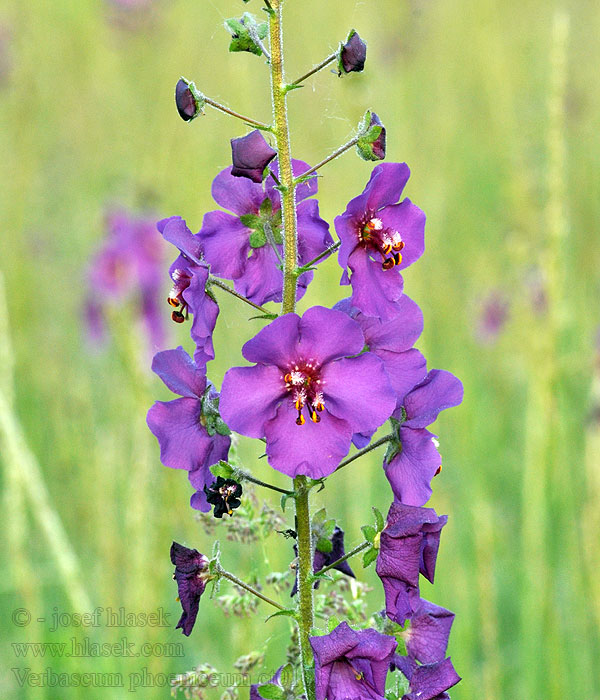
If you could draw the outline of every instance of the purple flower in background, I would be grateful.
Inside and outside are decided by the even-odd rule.
[[[302,318],[295,314],[287,314],[274,320],[243,346],[242,353],[247,361],[258,363],[251,367],[234,367],[227,372],[223,381],[220,408],[223,419],[233,431],[255,438],[266,438],[266,454],[272,467],[292,477],[301,474],[317,479],[331,474],[348,451],[353,433],[373,431],[389,417],[395,406],[395,396],[381,362],[372,352],[358,355],[364,348],[364,337],[359,325],[342,312],[317,306],[306,311]]]
[[[410,617],[410,626],[402,633],[406,644],[408,655],[421,663],[429,664],[441,661],[445,658],[450,631],[455,617],[454,613],[442,607],[435,605],[424,599],[421,599]]]
[[[102,341],[105,331],[105,306],[123,304],[127,297],[134,296],[147,331],[150,342],[156,349],[165,343],[166,332],[160,310],[160,301],[163,285],[162,265],[164,257],[164,248],[161,238],[157,235],[153,219],[131,215],[124,210],[113,210],[106,215],[107,238],[100,249],[92,259],[88,271],[89,292],[85,312],[91,337],[97,341]]]
[[[260,130],[254,130],[245,136],[239,138],[231,139],[232,157],[232,164],[231,175],[235,177],[245,177],[256,183],[262,183],[264,178],[264,171],[268,164],[276,157],[277,153],[274,149],[270,147]]]
[[[275,182],[270,175],[263,185],[232,175],[232,168],[226,168],[217,175],[212,185],[212,196],[218,204],[230,212],[214,211],[206,213],[198,237],[213,274],[234,281],[236,290],[258,305],[269,301],[280,302],[282,298],[283,274],[280,268],[283,248],[280,193],[275,189]],[[311,198],[317,191],[316,177],[296,187],[298,238],[298,259],[300,265],[306,264],[322,253],[333,243],[327,222],[320,218],[317,200]],[[312,272],[306,272],[298,278],[297,298],[301,297],[312,278]],[[293,171],[296,176],[310,169],[305,162],[293,160]],[[278,172],[276,164],[273,172]]]
[[[346,554],[344,543],[344,531],[336,525],[329,541],[331,545],[331,550],[327,552],[320,550],[318,541],[314,551],[313,562],[313,572],[316,573],[342,558]],[[344,561],[333,568],[353,578],[356,578],[348,562]],[[290,594],[292,596],[296,595],[297,589],[297,576]],[[318,587],[320,581],[315,581],[314,588]],[[297,557],[297,545],[294,545],[294,549]]]
[[[215,357],[212,337],[219,311],[216,301],[206,290],[209,274],[208,268],[202,257],[202,250],[197,236],[191,233],[184,220],[179,215],[159,221],[156,225],[163,237],[179,249],[180,253],[171,266],[169,272],[174,284],[167,300],[174,309],[171,316],[175,322],[182,323],[187,319],[189,312],[193,314],[191,336],[196,345],[194,358],[199,367],[205,367],[207,362]]]
[[[349,202],[345,212],[335,219],[335,227],[341,241],[338,262],[344,270],[340,284],[352,284],[352,305],[368,316],[390,319],[397,313],[397,303],[403,291],[403,280],[399,271],[416,261],[424,251],[425,214],[408,199],[397,203],[411,172],[406,164],[387,163],[376,166],[363,193]],[[348,267],[352,274],[348,276]]]
[[[402,625],[419,606],[419,573],[423,574],[429,581],[433,583],[441,530],[447,522],[447,516],[438,516],[433,509],[408,506],[394,502],[389,509],[386,526],[380,535],[380,549],[377,560],[376,571],[383,584],[386,602],[386,613],[389,618]]]
[[[392,664],[401,671],[409,681],[409,693],[403,696],[401,700],[449,700],[449,696],[445,691],[457,684],[461,679],[454,669],[450,657],[438,663],[423,665],[419,665],[410,657],[395,655]]]
[[[315,659],[316,700],[359,700],[383,700],[387,673],[397,645],[396,639],[372,629],[352,630],[346,622],[342,622],[328,635],[311,637],[310,641]]]
[[[171,563],[175,565],[174,578],[177,582],[179,598],[183,609],[182,615],[175,629],[181,628],[186,637],[190,635],[197,617],[200,599],[205,589],[208,576],[208,558],[194,549],[190,549],[173,541],[170,552]]]
[[[484,300],[475,331],[475,335],[478,342],[484,345],[490,345],[495,342],[505,326],[509,313],[509,303],[507,297],[494,289]]]
[[[397,441],[392,443],[384,463],[385,472],[397,500],[407,505],[420,506],[427,502],[431,495],[431,480],[441,468],[441,457],[438,451],[436,437],[425,428],[435,421],[439,413],[446,408],[459,405],[463,397],[462,383],[450,372],[443,370],[431,370],[424,379],[405,396],[402,407],[394,411],[394,419],[400,422]]]
[[[191,504],[193,508],[208,512],[210,508],[204,489],[205,484],[209,486],[216,480],[210,471],[210,466],[227,457],[230,444],[229,431],[220,419],[218,412],[218,394],[208,382],[204,373],[180,346],[176,349],[160,352],[153,358],[152,369],[163,381],[170,390],[182,397],[168,402],[156,401],[147,413],[147,425],[159,441],[161,461],[165,466],[188,471],[190,481],[197,491],[192,497]]]

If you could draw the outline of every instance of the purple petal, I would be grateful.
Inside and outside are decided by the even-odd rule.
[[[406,163],[383,163],[376,166],[373,170],[369,181],[362,194],[352,200],[345,211],[354,215],[373,214],[383,207],[397,203],[410,176],[410,171]]]
[[[371,259],[363,248],[357,248],[349,257],[348,264],[353,273],[350,280],[352,287],[352,304],[367,316],[374,316],[385,321],[394,318],[397,312],[397,302],[401,297],[403,289],[403,279],[397,269],[383,270],[380,262]]]
[[[349,422],[354,432],[369,431],[381,426],[391,415],[396,405],[396,396],[391,386],[386,372],[381,361],[371,353],[365,353],[357,357],[342,359],[324,365],[321,376],[326,408],[334,415]]]
[[[423,540],[420,573],[432,583],[434,582],[435,568],[440,541],[441,531],[446,524],[448,519],[447,515],[443,515],[435,522],[431,522],[423,524]]]
[[[201,404],[197,399],[187,398],[181,398],[168,402],[155,402],[148,412],[147,417],[147,423],[153,434],[157,437],[160,447],[160,459],[165,466],[177,469],[184,469],[190,471],[203,464],[211,448],[211,439],[200,423]]]
[[[411,618],[410,627],[405,636],[406,645],[409,655],[421,663],[430,664],[442,661],[445,657],[451,628],[455,617],[454,613],[442,607],[433,604],[421,598],[420,604],[415,610]]]
[[[357,247],[359,242],[359,234],[362,223],[362,219],[348,214],[343,214],[334,218],[334,225],[341,244],[338,254],[338,263],[343,269],[347,268],[350,256]],[[345,281],[340,284],[346,284]]]
[[[152,369],[172,392],[183,397],[194,398],[201,398],[206,388],[206,376],[195,364],[183,348],[180,346],[176,349],[163,351],[156,354],[152,362]]]
[[[266,141],[260,130],[256,129],[243,137],[231,139],[232,157],[233,166],[231,172],[232,176],[237,177],[246,177],[256,183],[261,183],[263,179],[263,173],[266,167],[277,154],[277,153]]]
[[[410,693],[404,696],[403,700],[435,700],[440,695],[450,688],[457,684],[461,679],[454,668],[449,657],[440,663],[418,666],[414,670],[410,679]]]
[[[220,172],[213,181],[211,190],[214,200],[222,207],[236,214],[240,215],[252,213],[257,213],[261,204],[265,197],[263,189],[261,185],[253,182],[246,178],[233,177],[231,174],[232,167],[228,167]]]
[[[193,234],[187,226],[185,220],[178,216],[174,216],[162,221],[158,222],[157,226],[165,240],[177,247],[190,261],[197,265],[201,265],[202,251],[202,247],[199,238]]]
[[[323,366],[334,359],[359,354],[364,347],[364,337],[359,325],[342,312],[320,306],[313,306],[305,312],[299,324],[300,339],[296,356],[305,360],[312,359]]]
[[[322,253],[333,244],[333,240],[329,231],[329,224],[319,216],[319,206],[316,200],[313,199],[303,202],[297,207],[298,227],[298,258],[301,265],[306,264]]]
[[[287,371],[289,364],[296,359],[299,336],[300,317],[296,314],[290,313],[279,317],[266,326],[253,338],[246,342],[242,349],[243,357],[250,362],[254,362],[275,365]]]
[[[432,440],[432,434],[425,429],[415,430],[402,426],[400,430],[400,437],[402,445],[401,453],[393,458],[389,464],[384,466],[385,472],[397,500],[405,505],[422,506],[428,501],[431,495],[431,488],[430,483],[441,463],[441,458]]]
[[[400,233],[405,244],[402,250],[402,260],[398,269],[404,269],[416,261],[423,254],[425,246],[424,242],[425,216],[424,212],[415,205],[409,199],[405,199],[399,204],[385,208],[377,214],[385,226]]]
[[[211,272],[220,277],[228,279],[236,279],[242,275],[251,249],[249,239],[251,231],[243,225],[238,217],[219,211],[212,211],[204,215],[202,227],[197,235],[204,249],[205,260],[211,265]]]
[[[265,424],[272,419],[276,412],[278,403],[285,397],[285,384],[279,368],[269,365],[258,365],[251,367],[234,367],[227,371],[223,380],[219,408],[222,419],[230,429],[249,437],[262,438],[265,434]]]
[[[352,313],[350,298],[346,304],[351,308],[348,312],[360,324],[365,336],[366,341],[372,351],[385,350],[397,353],[409,350],[419,338],[423,330],[423,315],[418,305],[404,293],[396,302],[397,316],[384,322],[377,318],[365,316],[359,312]]]
[[[389,376],[390,382],[395,394],[398,408],[404,404],[405,396],[425,377],[427,372],[426,365],[426,359],[421,352],[413,348],[405,352],[374,351],[375,353],[383,362],[385,369]]]
[[[370,442],[376,430],[370,431],[364,431],[353,434],[352,441],[357,449],[361,449],[367,446]]]
[[[348,453],[351,443],[352,431],[348,422],[335,417],[325,410],[320,414],[320,422],[316,424],[309,420],[300,426],[296,424],[297,412],[291,399],[287,399],[278,407],[276,416],[265,425],[265,434],[267,441],[266,451],[269,463],[272,467],[292,477],[303,475],[316,479],[329,475],[334,471],[341,460]]]
[[[235,279],[235,290],[257,304],[261,305],[269,301],[279,302],[282,298],[283,280],[283,272],[278,268],[279,260],[272,247],[268,243],[261,247],[252,249],[252,253],[246,262],[243,275]],[[278,248],[281,255],[283,255],[283,246],[279,245]]]
[[[405,405],[407,419],[403,426],[409,428],[423,428],[434,422],[441,411],[447,408],[459,405],[463,398],[463,387],[461,382],[450,372],[443,370],[431,370],[423,381],[406,396]]]
[[[318,178],[316,176],[297,186],[295,190],[295,199],[298,204],[307,198],[316,195],[318,190]],[[278,208],[280,208],[280,195],[279,191],[274,189],[276,183],[271,176],[265,182],[267,195]],[[294,177],[297,177],[310,169],[310,165],[303,161],[296,159],[292,159],[292,172]],[[278,178],[279,176],[279,166],[277,160],[273,162],[272,170]]]
[[[196,364],[205,366],[206,362],[214,358],[214,350],[212,337],[219,311],[219,307],[213,298],[207,294],[205,289],[209,274],[207,268],[197,268],[192,275],[190,283],[183,293],[183,297],[193,315],[191,330],[191,336],[195,343],[197,348],[195,355]]]

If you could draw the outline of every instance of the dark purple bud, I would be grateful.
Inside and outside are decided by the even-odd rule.
[[[275,150],[271,148],[259,130],[254,130],[245,136],[231,140],[232,156],[233,167],[231,171],[232,175],[238,177],[245,177],[257,183],[261,183],[264,178],[264,170],[277,154]]]
[[[360,136],[357,143],[357,150],[358,154],[363,160],[372,161],[384,160],[386,153],[386,130],[376,113],[369,110],[366,113],[360,126]]]
[[[173,541],[170,552],[171,562],[176,566],[173,578],[177,581],[179,597],[183,611],[182,615],[175,629],[181,628],[184,635],[189,636],[195,623],[198,612],[200,599],[205,589],[208,576],[209,560],[195,549],[191,549]]]
[[[352,72],[359,72],[363,71],[366,58],[367,45],[360,37],[356,30],[352,29],[349,34],[345,43],[341,44],[338,55],[338,74],[340,75]]]
[[[202,112],[204,105],[204,100],[201,94],[197,90],[194,84],[182,78],[176,83],[175,98],[177,109],[180,116],[184,121],[191,121]]]

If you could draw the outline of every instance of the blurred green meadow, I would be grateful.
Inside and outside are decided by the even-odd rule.
[[[349,138],[366,108],[373,107],[387,127],[389,161],[407,161],[413,172],[405,193],[427,213],[426,255],[405,273],[405,290],[425,311],[425,331],[418,345],[432,366],[449,369],[464,381],[465,401],[436,422],[444,463],[430,505],[450,517],[442,537],[435,587],[423,584],[423,596],[457,613],[448,651],[463,681],[450,693],[457,700],[529,700],[600,699],[600,407],[599,288],[600,142],[598,138],[600,4],[591,1],[379,0],[364,2],[286,0],[287,75],[293,79],[325,57],[354,26],[369,43],[366,72],[339,80],[326,69],[289,96],[293,155],[314,164]],[[2,242],[0,300],[0,435],[3,497],[0,608],[2,627],[0,698],[169,698],[166,674],[182,673],[203,662],[229,673],[235,660],[254,649],[266,655],[257,672],[277,669],[289,631],[286,619],[268,620],[261,605],[255,618],[228,617],[205,596],[194,632],[188,640],[173,628],[180,614],[168,553],[172,539],[208,552],[216,535],[221,540],[223,565],[244,578],[285,570],[293,556],[290,543],[274,533],[263,546],[229,543],[225,524],[206,535],[188,505],[191,489],[184,475],[161,466],[156,442],[144,423],[148,406],[169,394],[149,371],[150,354],[131,302],[113,310],[110,341],[96,350],[87,340],[83,314],[88,260],[104,238],[104,214],[112,204],[162,217],[180,213],[197,232],[205,212],[214,208],[209,182],[230,160],[229,138],[245,134],[245,125],[207,108],[206,116],[186,125],[175,113],[173,86],[183,74],[209,96],[259,120],[270,120],[268,74],[262,58],[229,52],[223,19],[259,9],[259,0],[163,0],[128,9],[101,0],[3,1],[0,10],[0,121]],[[359,543],[373,504],[385,512],[392,497],[377,451],[339,473],[316,498],[345,529],[347,547]],[[222,296],[211,378],[218,386],[227,367],[243,362],[239,348],[260,326],[236,300]],[[350,152],[321,171],[320,212],[330,222],[365,185],[372,168]],[[171,622],[164,628],[138,616],[135,627],[109,626],[104,611],[97,626],[77,626],[73,616],[99,607],[149,614],[163,609]],[[345,297],[335,259],[323,263],[299,309]],[[480,318],[490,293],[509,300],[509,318],[497,337],[481,338]],[[77,655],[20,653],[20,642],[72,644],[113,644],[109,654],[95,657],[88,646]],[[239,453],[257,476],[287,485],[243,439]],[[123,687],[109,687],[75,687],[74,673],[122,674]],[[373,589],[368,600],[376,611],[384,599],[373,566],[363,572],[357,559],[354,569]],[[172,325],[172,343],[189,347],[188,328]],[[165,251],[165,296],[169,288]]]

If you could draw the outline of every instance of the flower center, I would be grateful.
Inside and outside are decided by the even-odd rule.
[[[364,220],[359,230],[359,244],[382,256],[382,269],[385,270],[391,269],[402,262],[402,257],[401,252],[405,245],[399,232],[387,227],[385,227],[381,219],[372,216]]]
[[[324,400],[322,388],[323,384],[319,374],[319,369],[314,360],[305,361],[301,360],[288,368],[288,372],[282,377],[285,383],[286,390],[290,393],[298,414],[296,421],[296,425],[303,425],[306,421],[303,412],[304,408],[314,423],[320,422],[319,413],[324,410]]]
[[[180,323],[184,322],[188,317],[188,305],[182,295],[189,285],[192,277],[185,271],[180,269],[175,269],[172,274],[173,282],[173,286],[166,300],[174,309],[171,316],[173,321]]]

